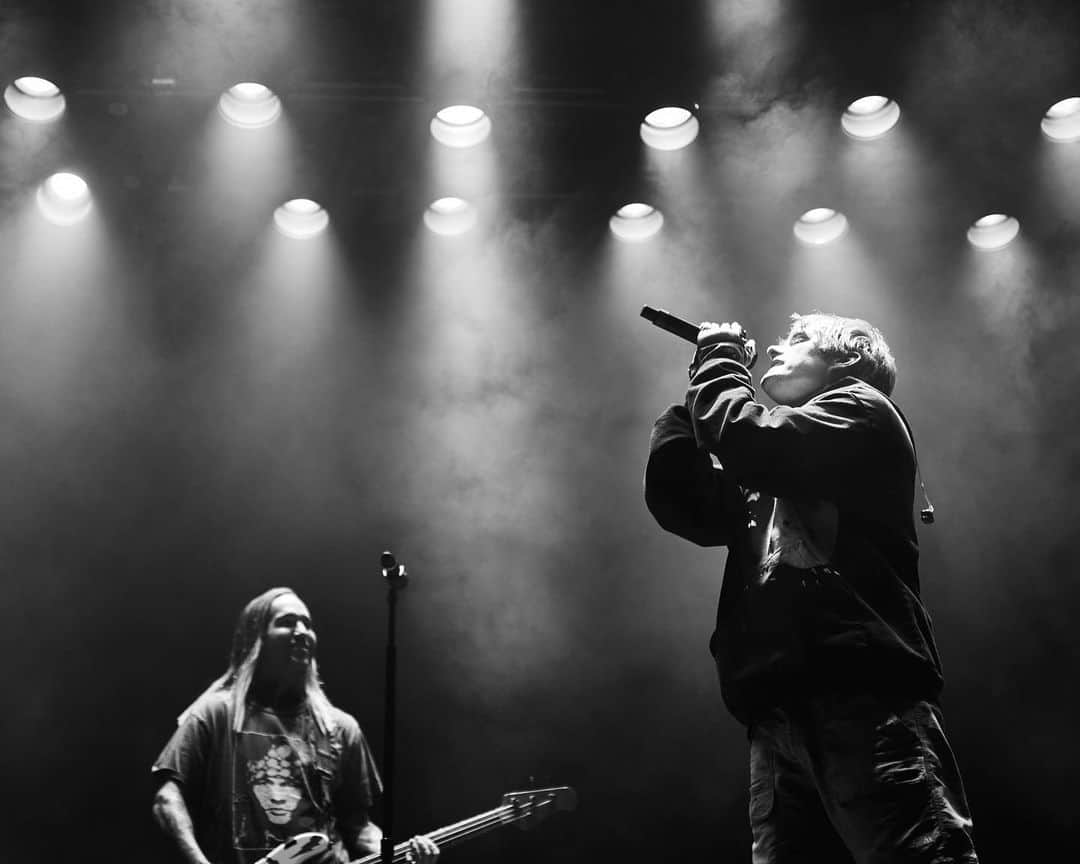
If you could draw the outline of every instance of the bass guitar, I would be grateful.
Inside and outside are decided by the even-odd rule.
[[[515,824],[524,829],[533,827],[553,812],[575,810],[577,802],[576,792],[570,787],[562,786],[505,793],[499,806],[472,817],[426,833],[441,848],[481,835],[501,826]],[[329,849],[330,843],[326,835],[314,831],[294,836],[274,849],[256,864],[302,864],[316,859]],[[410,850],[409,842],[394,845],[393,864],[406,864]],[[349,864],[380,864],[381,853],[375,852],[354,860]]]

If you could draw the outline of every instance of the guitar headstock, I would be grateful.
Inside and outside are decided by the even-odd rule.
[[[503,795],[502,806],[509,806],[513,808],[513,820],[526,829],[533,827],[554,811],[573,811],[577,804],[577,794],[572,787],[562,786],[510,792]]]

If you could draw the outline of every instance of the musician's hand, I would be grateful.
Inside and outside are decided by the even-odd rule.
[[[437,845],[428,837],[424,835],[418,835],[411,838],[409,842],[410,849],[407,855],[407,859],[415,864],[433,864],[439,856],[440,851]]]
[[[702,322],[697,340],[698,349],[688,371],[692,378],[706,350],[711,355],[718,355],[734,360],[748,367],[752,366],[757,356],[756,341],[748,337],[743,327],[737,322],[717,324],[713,322]]]

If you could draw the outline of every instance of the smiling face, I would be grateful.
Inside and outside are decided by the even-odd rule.
[[[314,657],[317,642],[309,611],[304,603],[295,594],[287,593],[274,599],[270,611],[270,620],[262,640],[256,675],[261,681],[271,681],[287,687],[303,686],[310,666]]]
[[[766,352],[771,362],[761,379],[761,387],[777,404],[794,407],[803,404],[836,377],[843,364],[834,363],[827,359],[810,333],[796,326],[788,336],[768,348]]]

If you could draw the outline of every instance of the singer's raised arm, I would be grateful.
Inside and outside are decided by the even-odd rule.
[[[647,507],[662,528],[702,546],[727,545],[731,540],[733,520],[742,512],[733,496],[734,486],[721,468],[715,467],[709,453],[700,447],[695,439],[690,416],[684,405],[673,405],[658,418],[654,425],[650,440],[650,450],[644,478],[644,490]]]
[[[757,402],[749,371],[739,363],[719,355],[706,353],[694,374],[686,395],[696,443],[717,456],[738,483],[776,497],[812,496],[855,505],[874,485],[872,476],[888,473],[893,481],[898,472],[882,467],[904,466],[899,476],[913,475],[913,462],[905,435],[883,395],[864,382],[851,378],[838,380],[820,394],[795,407],[781,405],[770,409]]]

